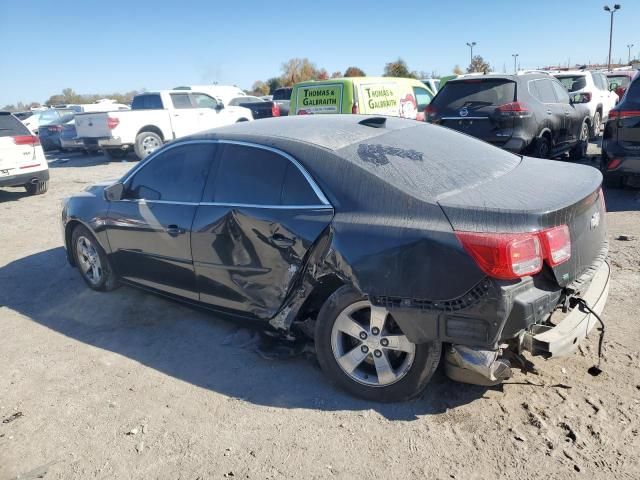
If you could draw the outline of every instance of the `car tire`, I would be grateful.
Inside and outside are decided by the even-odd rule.
[[[404,335],[388,311],[382,307],[373,307],[367,298],[349,286],[343,286],[334,292],[325,302],[318,315],[314,337],[316,353],[320,366],[332,382],[353,395],[370,401],[389,402],[408,400],[420,394],[431,379],[439,363],[441,355],[441,342],[413,344]],[[373,326],[371,320],[372,312],[375,318]],[[382,326],[377,332],[375,325]]]
[[[162,139],[158,134],[149,131],[145,131],[138,134],[135,141],[134,148],[135,153],[137,157],[141,160],[145,158],[156,150],[162,147],[163,143]]]
[[[539,158],[548,159],[551,153],[551,144],[548,136],[544,135],[535,140],[532,151],[532,156]]]
[[[599,135],[600,135],[600,131],[602,120],[601,114],[598,110],[593,119],[591,133],[591,140],[596,140]]]
[[[79,225],[74,228],[71,238],[71,247],[76,266],[80,272],[81,276],[87,285],[92,289],[98,291],[109,291],[113,290],[119,286],[116,276],[106,254],[91,232],[85,226]]]
[[[582,125],[580,130],[579,139],[576,145],[570,150],[569,155],[572,160],[579,160],[585,157],[587,153],[588,144],[589,140],[590,132],[589,126],[586,121],[583,121]]]
[[[117,148],[119,149],[104,149],[104,151],[105,155],[111,159],[113,159],[118,160],[123,159],[127,156],[128,152],[128,150]]]
[[[24,185],[26,192],[30,195],[40,195],[45,193],[48,189],[48,181],[38,181],[34,183],[28,183]]]

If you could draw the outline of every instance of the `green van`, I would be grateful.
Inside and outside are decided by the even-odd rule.
[[[400,117],[425,121],[425,109],[435,95],[428,87],[418,80],[406,78],[384,77],[348,77],[327,80],[302,82],[295,85],[292,92],[289,115],[318,114],[367,114]]]

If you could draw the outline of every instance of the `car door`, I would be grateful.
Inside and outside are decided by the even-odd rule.
[[[200,131],[200,117],[198,109],[194,108],[189,93],[170,93],[173,108],[170,112],[171,116],[171,123],[175,138],[183,137]]]
[[[234,122],[225,122],[224,119],[225,115],[223,105],[214,98],[206,94],[193,92],[195,93],[191,93],[192,102],[198,117],[198,127],[199,131],[202,131],[228,124]]]
[[[546,116],[546,126],[550,129],[552,134],[554,148],[563,145],[566,141],[566,132],[565,111],[562,104],[558,104],[551,79],[537,79],[533,82],[537,93],[536,97],[543,103],[544,112]]]
[[[579,137],[582,124],[584,120],[584,116],[582,111],[576,109],[574,105],[571,104],[569,95],[567,91],[559,81],[555,79],[550,79],[556,98],[557,103],[561,106],[564,112],[564,117],[563,134],[565,143],[569,142],[572,143],[576,141]]]
[[[216,144],[211,142],[189,142],[164,148],[133,172],[124,182],[124,192],[121,200],[111,202],[106,222],[107,235],[114,267],[118,275],[125,280],[165,292],[194,300],[198,300],[191,250],[191,227],[216,150]]]
[[[293,158],[269,147],[247,144],[227,143],[221,146],[221,151],[210,176],[193,224],[192,247],[194,264],[201,301],[225,310],[240,312],[259,319],[270,319],[277,313],[293,282],[298,276],[303,266],[306,254],[333,217],[333,209],[315,183]]]

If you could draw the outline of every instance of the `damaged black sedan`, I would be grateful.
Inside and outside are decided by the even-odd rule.
[[[518,156],[446,128],[402,119],[357,116],[321,115],[236,124],[176,141],[155,152],[115,183],[94,186],[66,201],[61,215],[68,261],[79,269],[89,288],[105,291],[125,283],[211,309],[230,316],[253,320],[284,336],[313,339],[320,364],[331,380],[357,396],[380,401],[404,400],[422,392],[444,355],[448,376],[468,383],[494,384],[510,376],[510,359],[520,359],[523,351],[547,357],[569,354],[593,327],[607,299],[609,281],[602,175],[594,168]]]

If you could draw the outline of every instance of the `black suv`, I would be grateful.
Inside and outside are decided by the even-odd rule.
[[[606,124],[603,137],[602,172],[608,185],[615,186],[625,185],[640,187],[640,73],[637,73],[622,99],[614,109],[609,112],[609,118]]]
[[[584,100],[579,95],[572,99],[560,82],[550,75],[539,73],[515,75],[469,75],[447,82],[438,93],[426,109],[427,121],[445,126],[476,137],[514,153],[523,153],[542,158],[549,158],[569,151],[572,158],[578,159],[586,154],[590,124],[589,112],[586,106],[575,104]]]

